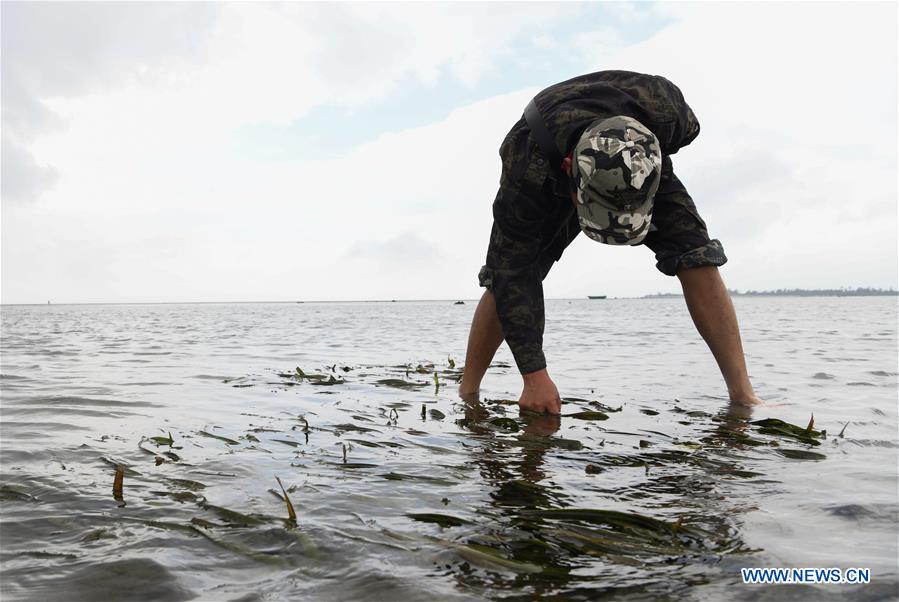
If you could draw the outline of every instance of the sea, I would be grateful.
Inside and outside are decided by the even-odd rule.
[[[0,591],[3,601],[214,600],[247,602],[281,600],[678,600],[895,600],[899,598],[897,464],[897,297],[739,297],[735,299],[753,385],[766,406],[751,408],[730,403],[720,373],[679,298],[547,300],[545,352],[564,401],[561,417],[520,414],[516,404],[521,382],[509,351],[501,346],[477,400],[462,401],[457,394],[468,330],[477,301],[3,306],[0,405]],[[815,573],[798,573],[803,583],[744,583],[745,569],[840,569],[841,583],[813,583]]]

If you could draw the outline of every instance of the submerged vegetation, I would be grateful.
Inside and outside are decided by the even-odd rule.
[[[655,601],[756,599],[770,590],[740,585],[740,566],[839,566],[848,550],[877,576],[869,586],[778,590],[795,599],[894,599],[897,581],[890,552],[896,542],[895,455],[896,387],[894,305],[884,299],[754,300],[746,318],[759,394],[779,408],[730,406],[706,350],[681,307],[657,305],[661,313],[639,311],[644,303],[548,301],[555,370],[566,395],[560,417],[521,413],[516,402],[521,380],[513,363],[494,362],[481,400],[459,400],[460,351],[471,312],[449,312],[446,304],[268,304],[81,306],[5,310],[0,503],[2,600],[353,600],[576,600]],[[634,339],[616,349],[606,348],[623,327]],[[591,337],[579,337],[588,322]]]
[[[388,366],[331,366],[315,371],[300,368],[268,377],[235,379],[248,391],[263,385],[285,393],[298,387],[339,387],[358,396],[329,394],[316,404],[304,404],[300,414],[274,416],[244,415],[252,420],[242,429],[208,426],[191,430],[176,428],[139,438],[132,461],[109,459],[118,520],[179,537],[200,537],[222,553],[271,567],[299,567],[329,548],[321,540],[342,539],[398,553],[428,550],[441,574],[451,576],[463,589],[488,587],[546,593],[610,581],[619,569],[660,576],[678,582],[672,567],[700,564],[711,572],[723,556],[753,554],[741,539],[738,519],[710,494],[716,483],[764,479],[764,473],[746,469],[734,452],[799,461],[825,461],[826,430],[816,430],[813,416],[804,428],[772,417],[752,421],[736,407],[717,414],[682,407],[682,402],[632,408],[585,398],[566,398],[562,417],[519,413],[513,399],[487,399],[462,402],[441,390],[461,378],[462,371],[450,357],[444,364],[423,363]],[[247,499],[228,491],[227,483],[237,477],[223,469],[250,453],[272,472],[256,469]],[[392,513],[390,497],[372,497],[367,491],[398,491],[421,502]],[[26,490],[3,484],[2,499],[27,504],[38,498]],[[321,508],[323,491],[341,490],[355,502]],[[486,491],[487,504],[473,502],[472,491]],[[370,403],[359,391],[383,391]],[[551,475],[565,476],[566,486]]]
[[[566,397],[561,417],[519,412],[514,399],[457,400],[453,391],[463,372],[451,357],[440,363],[305,367],[225,380],[250,402],[255,391],[296,395],[295,410],[269,416],[246,411],[244,424],[188,426],[166,425],[135,439],[108,437],[126,447],[102,459],[115,504],[106,527],[91,530],[77,545],[114,545],[124,525],[137,525],[162,537],[194,539],[189,547],[210,546],[223,566],[237,559],[274,570],[293,570],[345,554],[344,541],[357,554],[400,554],[396,562],[425,562],[429,575],[448,577],[463,591],[546,593],[626,589],[655,599],[659,582],[670,592],[689,585],[691,577],[677,570],[690,564],[692,574],[714,575],[723,558],[754,554],[741,538],[739,512],[716,492],[731,482],[772,482],[769,476],[746,467],[742,458],[753,457],[800,463],[826,460],[826,430],[816,430],[813,416],[804,427],[773,418],[750,419],[738,406],[713,414],[676,400],[646,408],[585,397]],[[19,484],[3,484],[0,495],[7,504],[39,504],[41,494]],[[78,548],[65,547],[61,553],[79,556]]]

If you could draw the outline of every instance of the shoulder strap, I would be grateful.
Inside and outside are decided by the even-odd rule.
[[[525,109],[524,116],[535,141],[542,152],[547,155],[553,165],[557,167],[561,166],[563,159],[563,153],[560,152],[555,142],[553,137],[547,129],[541,114],[534,99],[532,99]]]

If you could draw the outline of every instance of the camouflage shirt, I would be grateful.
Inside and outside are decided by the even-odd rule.
[[[513,126],[499,150],[503,165],[499,191],[493,205],[494,222],[485,265],[479,275],[481,285],[493,291],[503,332],[521,373],[535,372],[547,366],[543,352],[544,311],[542,280],[580,230],[569,192],[568,176],[539,149],[523,117]],[[575,146],[583,131],[597,119],[620,115],[636,118],[658,137],[663,157],[662,176],[656,196],[652,228],[644,243],[655,252],[660,271],[673,276],[679,268],[703,265],[722,265],[726,260],[719,241],[709,240],[705,227],[685,189],[673,173],[670,156],[691,142],[699,133],[699,123],[678,88],[664,77],[621,71],[603,71],[573,78],[543,90],[534,98],[548,130],[565,154]]]
[[[671,155],[694,140],[699,133],[699,123],[678,87],[664,77],[624,71],[601,71],[571,79],[549,87],[537,94],[535,99],[549,131],[554,133],[558,147],[570,152],[586,127],[598,118],[622,115],[632,117],[646,126],[658,137],[663,154]]]

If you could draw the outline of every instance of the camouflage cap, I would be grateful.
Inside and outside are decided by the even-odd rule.
[[[659,185],[662,159],[659,141],[653,133],[637,120],[623,115],[596,121],[587,128],[573,151],[572,182],[575,192],[579,224],[587,236],[599,242],[615,245],[635,245],[641,243],[649,231],[654,197]]]

